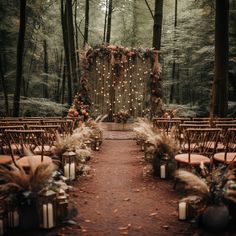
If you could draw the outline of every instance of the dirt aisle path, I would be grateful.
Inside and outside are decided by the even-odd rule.
[[[177,214],[176,209],[178,197],[176,192],[172,190],[172,182],[161,180],[143,176],[143,163],[141,163],[143,153],[140,152],[134,140],[104,140],[101,151],[94,153],[93,159],[90,163],[92,169],[90,175],[82,178],[77,186],[74,190],[75,201],[78,211],[78,215],[76,219],[81,227],[79,235],[88,235],[95,236],[100,235],[104,236],[111,235],[133,235],[137,236],[142,235],[193,235],[188,231],[189,224],[177,220]],[[116,136],[113,131],[112,137]]]

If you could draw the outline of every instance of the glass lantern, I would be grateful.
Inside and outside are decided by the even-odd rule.
[[[19,210],[17,206],[17,203],[12,200],[9,200],[6,205],[7,207],[7,226],[10,228],[15,228],[19,226]]]
[[[95,136],[92,141],[92,147],[91,145],[92,149],[92,150],[97,151],[101,150],[100,149],[100,140],[99,136]]]
[[[66,219],[66,218],[68,214],[68,200],[67,195],[63,189],[60,189],[57,195],[56,201],[57,209],[57,220],[58,224],[59,224]]]
[[[0,235],[4,235],[6,230],[6,220],[5,209],[4,205],[5,207],[5,202],[1,200],[0,203]]]
[[[153,159],[154,151],[154,145],[148,141],[145,141],[144,145],[145,159],[147,161],[151,161]]]
[[[50,229],[56,226],[56,194],[55,192],[51,190],[48,190],[39,195],[39,224],[40,228],[49,229]]]
[[[76,153],[72,151],[67,151],[62,154],[62,160],[63,166],[64,176],[70,180],[74,180],[76,176]]]
[[[144,151],[145,147],[145,140],[146,139],[142,138],[140,140],[140,145],[141,151]]]
[[[171,170],[171,160],[168,155],[169,154],[165,154],[161,159],[160,164],[160,178],[163,179],[167,179],[171,178],[172,175]]]
[[[84,143],[87,148],[91,148],[91,144],[92,144],[90,140],[85,140],[85,142]]]
[[[178,206],[178,219],[183,221],[187,220],[191,220],[195,218],[197,213],[196,214],[196,210],[193,206],[189,201],[187,201],[181,200],[183,201],[179,201]]]

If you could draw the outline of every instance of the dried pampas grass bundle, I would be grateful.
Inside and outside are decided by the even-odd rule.
[[[142,137],[146,139],[147,140],[151,140],[155,135],[155,134],[152,123],[147,119],[144,119],[138,118],[137,122],[135,122],[133,130],[135,131],[138,137]]]
[[[30,172],[28,173],[21,167],[18,168],[14,166],[10,166],[10,169],[0,166],[0,179],[3,183],[0,187],[0,194],[4,196],[8,196],[10,192],[26,192],[28,191],[35,195],[36,194],[38,193],[50,184],[50,179],[52,178],[53,172],[56,168],[56,166],[52,163],[42,163],[37,166],[32,166],[31,164]]]
[[[208,185],[205,180],[190,172],[185,170],[177,170],[175,175],[177,179],[178,179],[186,184],[188,188],[195,190],[200,194],[207,195],[205,194],[209,194],[210,190],[209,186]]]

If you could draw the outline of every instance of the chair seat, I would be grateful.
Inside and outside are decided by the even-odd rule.
[[[18,160],[17,161],[16,163],[20,166],[24,168],[28,168],[30,167],[30,163],[33,163],[35,167],[36,166],[40,165],[41,161],[41,155],[34,155],[30,156],[24,156]],[[52,161],[51,157],[47,156],[43,156],[43,163],[52,163]]]
[[[210,163],[210,159],[207,157],[203,155],[197,154],[191,154],[190,157],[190,163],[189,160],[189,154],[185,153],[181,154],[179,154],[175,156],[175,160],[178,162],[180,162],[186,164],[195,165],[199,165],[201,162],[205,164],[209,164]]]
[[[11,155],[2,155],[1,153],[0,158],[0,166],[2,164],[3,165],[10,164],[12,162],[12,158]],[[18,160],[20,157],[16,155],[14,157],[15,160]]]
[[[225,157],[225,152],[220,152],[215,154],[214,153],[213,159],[218,161],[221,162],[226,162],[228,164],[233,161],[236,162],[236,152],[228,152],[226,155],[226,160]]]

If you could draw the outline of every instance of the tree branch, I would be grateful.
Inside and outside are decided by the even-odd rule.
[[[149,10],[153,20],[154,20],[154,15],[150,6],[147,0],[145,0],[145,2]]]

